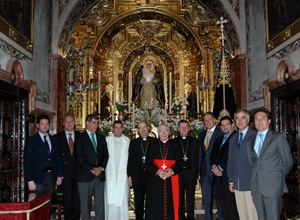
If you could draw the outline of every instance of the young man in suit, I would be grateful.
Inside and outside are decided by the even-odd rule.
[[[234,193],[238,210],[239,216],[241,220],[257,220],[257,214],[252,198],[251,193],[250,180],[252,172],[251,167],[248,160],[247,151],[247,139],[256,133],[248,125],[250,121],[250,115],[248,111],[244,109],[237,109],[234,114],[235,123],[239,131],[231,137],[229,144],[228,162],[227,169],[229,187],[229,190]]]
[[[234,128],[233,120],[228,116],[225,116],[220,119],[220,127],[222,131],[223,135],[220,136],[215,140],[211,154],[211,159],[212,171],[214,175],[213,177],[213,181],[215,189],[215,193],[218,201],[219,201],[222,211],[225,220],[238,220],[239,218],[234,193],[230,192],[228,186],[227,166],[228,160],[229,141],[236,132]]]
[[[74,130],[75,126],[75,120],[74,116],[70,115],[66,115],[63,121],[64,131],[60,132],[56,136],[60,144],[60,150],[61,156],[64,175],[63,184],[62,182],[61,189],[63,194],[63,198],[64,220],[80,220],[80,202],[78,189],[77,178],[77,163],[75,157],[76,150],[74,148],[74,143],[80,135],[80,132]]]
[[[135,212],[136,220],[144,220],[144,206],[147,188],[148,178],[148,174],[145,170],[146,165],[149,159],[149,149],[158,145],[158,139],[149,136],[148,126],[145,121],[140,121],[137,126],[138,131],[139,135],[139,138],[135,139],[130,142],[129,151],[128,163],[127,168],[128,182],[129,186],[133,187],[134,194],[135,208]]]
[[[190,127],[188,121],[184,120],[180,120],[178,124],[178,129],[179,135],[176,140],[180,143],[180,150],[182,151],[183,159],[182,157],[183,167],[183,171],[179,173],[180,195],[180,211],[179,211],[181,219],[185,219],[191,220],[195,219],[194,213],[195,203],[195,189],[197,182],[198,173],[199,153],[199,140],[189,135]],[[187,217],[185,218],[185,206],[187,213]],[[186,207],[185,205],[186,202]]]
[[[80,197],[81,217],[83,219],[90,219],[90,214],[92,202],[92,197],[94,194],[95,220],[104,220],[105,215],[104,212],[104,196],[105,170],[109,157],[108,153],[107,144],[104,136],[96,133],[98,127],[99,121],[98,117],[94,114],[86,115],[86,129],[77,139],[75,143],[76,155],[78,166],[78,172],[77,176],[79,193]]]
[[[289,144],[288,143],[285,136],[281,133],[272,131],[269,128],[271,121],[271,114],[266,108],[256,110],[254,117],[254,122],[257,130],[257,134],[252,136],[247,140],[248,156],[249,162],[252,167],[251,188],[251,192],[256,209],[257,209],[258,219],[263,220],[279,220],[282,207],[282,196],[287,190],[285,180],[293,165],[293,162]]]
[[[211,166],[210,157],[214,142],[216,138],[222,135],[222,131],[216,125],[216,120],[212,112],[206,112],[203,116],[205,126],[206,130],[201,133],[199,137],[200,144],[199,161],[199,175],[198,177],[200,181],[201,187],[203,204],[205,213],[205,220],[212,220],[213,218],[212,210],[214,190],[213,189],[213,184],[212,180],[213,174],[211,171]],[[217,201],[218,211],[218,216],[219,220],[223,219],[221,212],[221,208]]]
[[[52,197],[54,193],[55,187],[55,183],[59,186],[62,182],[63,173],[58,140],[54,137],[48,134],[49,129],[50,125],[50,118],[46,115],[41,115],[37,117],[37,123],[38,133],[28,138],[26,141],[24,152],[24,168],[25,180],[28,185],[29,193],[33,193],[38,197],[46,192],[50,192],[50,201],[52,201]]]

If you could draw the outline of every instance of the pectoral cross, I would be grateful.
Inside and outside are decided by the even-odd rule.
[[[165,163],[161,166],[164,171],[167,166],[165,164]]]
[[[143,163],[145,163],[146,157],[144,156],[142,157]]]
[[[183,158],[184,161],[188,160],[188,158],[185,154]]]

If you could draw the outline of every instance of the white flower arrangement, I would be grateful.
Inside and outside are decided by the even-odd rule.
[[[123,124],[123,129],[124,127],[123,134],[127,136],[128,135],[131,130],[132,132],[133,126],[133,122],[126,120]]]
[[[107,121],[101,121],[101,123],[99,123],[98,131],[96,131],[104,136],[108,136],[109,133],[112,129],[112,123]]]
[[[140,121],[147,121],[149,120],[149,116],[148,111],[143,110],[138,108],[137,108],[135,109],[134,110],[134,120],[137,124]]]
[[[149,119],[154,125],[154,126],[158,127],[160,124],[164,123],[165,119],[165,109],[162,109],[158,107],[156,107],[151,113],[151,115]]]
[[[192,132],[194,135],[195,136],[199,136],[200,133],[204,130],[205,130],[205,126],[203,121],[199,121],[198,119],[194,120],[190,123],[190,128]]]
[[[180,112],[183,106],[183,105],[187,105],[189,104],[187,100],[186,99],[182,100],[182,98],[181,98],[177,96],[178,97],[174,97],[173,100],[174,100],[172,104],[172,111],[175,112]]]
[[[176,138],[178,135],[178,122],[182,119],[175,118],[177,117],[172,117],[172,121],[168,123],[168,124],[170,131],[171,135],[175,136]]]
[[[123,100],[118,100],[116,103],[116,107],[120,114],[121,111],[122,112],[126,112],[128,109],[128,104],[127,100],[121,99]]]

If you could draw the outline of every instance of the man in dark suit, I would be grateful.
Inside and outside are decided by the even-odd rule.
[[[79,193],[80,197],[81,217],[84,220],[90,219],[90,214],[92,202],[92,197],[94,194],[95,220],[104,220],[104,188],[105,174],[104,170],[107,164],[109,156],[108,153],[107,144],[104,136],[96,133],[98,127],[99,121],[98,117],[94,114],[86,115],[86,129],[77,139],[75,143],[76,155],[78,166],[78,172],[77,176]]]
[[[234,128],[233,120],[229,116],[225,116],[220,119],[220,127],[223,133],[224,134],[220,136],[215,140],[211,154],[211,159],[212,171],[214,175],[213,177],[213,181],[215,189],[215,193],[218,201],[219,201],[222,211],[225,220],[238,220],[239,218],[234,193],[230,192],[228,186],[227,165],[228,159],[229,141],[236,132]]]
[[[238,128],[239,129],[237,133],[233,135],[229,142],[229,148],[227,169],[229,188],[230,191],[234,193],[240,220],[257,220],[257,214],[252,198],[251,193],[250,180],[252,172],[251,167],[248,160],[247,151],[247,139],[253,135],[257,133],[248,127],[250,120],[250,115],[248,111],[244,109],[237,109],[234,114],[235,123]]]
[[[74,116],[70,115],[66,115],[63,122],[64,131],[57,134],[56,136],[60,144],[60,150],[64,175],[63,183],[62,183],[61,187],[63,195],[64,219],[67,220],[80,220],[80,202],[78,189],[77,178],[77,165],[75,157],[76,150],[74,148],[74,142],[79,138],[80,132],[74,130],[75,126],[75,120]]]
[[[212,220],[213,218],[212,212],[213,196],[214,193],[212,180],[213,174],[211,171],[211,167],[210,156],[213,146],[214,141],[218,136],[222,135],[222,131],[216,125],[216,120],[212,112],[206,112],[203,116],[205,126],[206,130],[201,133],[199,137],[200,144],[199,161],[199,178],[201,186],[203,204],[205,213],[205,220]],[[222,220],[221,208],[217,201],[218,210],[218,214],[219,220]]]
[[[198,173],[199,153],[199,139],[189,136],[190,127],[188,122],[185,120],[181,120],[178,124],[178,131],[180,135],[177,138],[177,140],[180,144],[180,150],[182,151],[183,159],[182,157],[183,165],[183,171],[179,173],[180,197],[180,217],[182,220],[185,219],[185,202],[187,209],[187,219],[192,220],[190,219],[195,219],[194,213],[195,203],[195,189],[197,182]]]
[[[255,110],[254,119],[255,126],[258,132],[247,140],[248,156],[249,162],[252,167],[251,188],[251,193],[256,207],[259,220],[279,220],[282,207],[282,196],[287,190],[285,180],[293,165],[292,154],[291,156],[290,147],[284,135],[278,132],[275,132],[269,129],[271,121],[271,114],[266,108]]]
[[[40,196],[46,192],[50,192],[50,199],[52,202],[52,197],[54,193],[55,187],[55,183],[59,186],[62,182],[63,173],[58,140],[54,137],[48,134],[49,129],[50,125],[50,118],[46,115],[41,115],[37,117],[37,123],[38,133],[28,138],[26,141],[24,152],[24,168],[25,180],[28,185],[29,193],[35,193],[36,196]]]
[[[127,167],[128,181],[129,186],[133,187],[134,192],[135,210],[136,220],[144,220],[144,203],[146,195],[147,186],[148,180],[148,174],[145,170],[146,164],[148,163],[149,155],[149,149],[153,147],[158,145],[158,139],[149,136],[148,126],[145,121],[140,121],[137,126],[139,135],[139,138],[135,139],[130,142],[129,151],[128,163]]]

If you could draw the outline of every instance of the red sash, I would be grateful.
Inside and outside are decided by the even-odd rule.
[[[175,220],[178,220],[179,218],[179,181],[178,176],[177,174],[171,176],[172,193],[174,209],[174,214]],[[174,165],[176,161],[174,160],[170,160],[154,159],[153,162],[153,164],[159,168],[159,169],[166,170]]]

